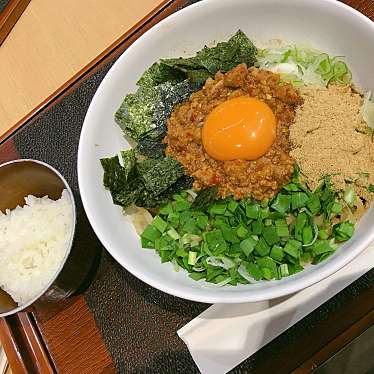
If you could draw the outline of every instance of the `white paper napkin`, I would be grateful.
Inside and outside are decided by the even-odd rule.
[[[341,270],[324,280],[308,288],[290,296],[270,301],[244,304],[216,304],[212,306],[178,331],[179,337],[184,341],[200,371],[204,374],[222,374],[226,373],[285,331],[368,271],[374,266],[374,242],[364,252]]]

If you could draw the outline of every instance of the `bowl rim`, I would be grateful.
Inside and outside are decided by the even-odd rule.
[[[68,183],[61,173],[52,166],[42,161],[33,159],[17,159],[0,164],[0,168],[4,167],[11,164],[27,162],[34,163],[41,165],[47,168],[56,174],[60,179],[63,183],[65,188],[68,192],[71,201],[72,219],[72,226],[69,240],[67,248],[63,259],[61,263],[51,279],[45,287],[35,297],[31,299],[26,303],[18,306],[10,311],[4,313],[0,313],[0,317],[4,317],[15,314],[24,310],[29,307],[39,299],[53,284],[61,272],[71,252],[74,240],[76,228],[76,205],[73,193]]]
[[[279,286],[262,289],[258,292],[249,294],[244,291],[230,294],[230,298],[218,293],[214,296],[209,296],[191,288],[183,291],[171,284],[166,285],[166,282],[161,283],[153,280],[151,276],[128,263],[124,266],[120,256],[112,252],[105,233],[98,228],[95,221],[95,215],[91,209],[91,205],[84,192],[86,185],[84,178],[84,165],[82,165],[83,153],[83,140],[88,132],[90,119],[94,110],[93,104],[101,92],[103,86],[112,80],[112,77],[127,55],[132,53],[148,36],[157,31],[167,22],[169,22],[188,13],[193,13],[197,8],[209,6],[218,0],[204,0],[189,6],[170,15],[155,25],[138,38],[131,46],[124,51],[109,70],[97,89],[88,109],[83,124],[79,142],[77,167],[78,171],[78,182],[81,193],[82,202],[89,221],[100,241],[114,259],[126,270],[147,284],[168,294],[192,301],[208,303],[238,303],[255,302],[272,299],[289,295],[302,290],[314,284],[319,282],[333,274],[348,264],[366,248],[374,239],[374,230],[363,238],[361,239],[359,244],[352,248],[342,261],[336,261],[332,258],[327,267],[323,267],[317,272],[311,272],[305,275],[302,280],[290,283],[279,284]],[[359,22],[364,22],[368,24],[374,33],[374,23],[367,17],[355,9],[344,3],[334,0],[318,0],[321,6],[324,4],[331,4],[337,8],[341,9],[353,16],[359,18]],[[227,0],[233,7],[235,2],[242,2],[242,0]],[[317,3],[315,0],[304,0],[304,2]],[[261,0],[264,2],[268,0]]]

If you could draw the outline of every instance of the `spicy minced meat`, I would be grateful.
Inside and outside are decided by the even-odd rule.
[[[283,185],[288,182],[293,171],[294,162],[290,155],[289,127],[294,119],[296,107],[302,103],[302,99],[295,88],[290,84],[281,84],[279,75],[269,71],[253,68],[247,69],[246,65],[242,64],[225,74],[218,72],[213,79],[208,79],[202,89],[192,94],[189,99],[175,108],[168,121],[168,131],[164,141],[167,145],[166,154],[179,161],[184,167],[187,173],[194,178],[193,187],[198,190],[214,185],[218,186],[219,196],[224,197],[232,195],[236,200],[250,195],[259,200],[273,197]],[[241,159],[226,161],[221,161],[211,158],[205,151],[202,144],[202,128],[208,114],[217,106],[227,100],[242,96],[246,96],[258,98],[268,104],[273,111],[277,120],[277,133],[275,141],[266,154],[256,160],[249,161]]]

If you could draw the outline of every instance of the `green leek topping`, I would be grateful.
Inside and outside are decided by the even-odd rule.
[[[297,86],[304,84],[326,86],[330,83],[334,82],[340,84],[350,84],[352,75],[346,63],[339,57],[332,57],[327,54],[312,48],[297,46],[292,46],[289,45],[280,47],[263,49],[258,52],[258,67],[265,69],[281,74],[281,79]],[[372,108],[369,112],[372,113]]]
[[[222,200],[211,200],[212,193],[187,194],[183,193],[173,195],[173,199],[159,209],[159,213],[141,235],[141,243],[144,248],[154,248],[160,256],[162,262],[172,262],[175,269],[184,268],[193,280],[203,280],[220,286],[253,283],[263,280],[280,279],[302,271],[305,265],[318,263],[326,259],[338,248],[338,244],[350,239],[354,232],[354,224],[347,220],[339,222],[340,215],[345,208],[350,209],[355,205],[356,195],[350,187],[340,193],[334,190],[329,177],[325,177],[319,187],[314,192],[299,181],[297,170],[291,182],[285,186],[273,199],[260,202],[249,199],[238,201],[229,198]],[[194,197],[199,196],[199,204],[193,204]]]

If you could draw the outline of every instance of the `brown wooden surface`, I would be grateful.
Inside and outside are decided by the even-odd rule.
[[[32,330],[41,337],[48,352],[42,353],[43,357],[49,356],[51,364],[63,373],[114,372],[115,370],[110,357],[86,303],[83,297],[78,297],[61,306],[61,310],[57,310],[51,314],[34,313],[36,321],[37,330]],[[314,366],[319,365],[367,328],[373,324],[374,296],[374,289],[369,289],[333,314],[325,321],[319,324],[309,336],[291,344],[261,367],[256,368],[255,373],[267,373],[281,367],[283,372],[295,370],[295,373],[306,373],[311,371]],[[184,1],[165,1],[149,18],[136,25],[129,34],[123,36],[94,61],[72,78],[43,103],[17,124],[13,131],[22,126],[47,108],[55,104],[101,66],[117,56],[147,29],[174,10],[176,6],[181,5]],[[32,349],[24,346],[27,340],[22,332],[27,327],[15,322],[11,319],[0,321],[0,338],[13,365],[14,374],[28,372],[25,368],[25,358]],[[370,0],[346,0],[344,2],[374,19],[374,3]],[[29,324],[33,324],[33,320],[29,320]]]
[[[44,348],[44,343],[42,339],[30,313],[23,312],[6,319],[6,328],[0,330],[6,332],[6,336],[0,336],[4,349],[8,356],[9,363],[14,374],[33,373],[46,373],[44,374],[54,373],[54,369],[51,363],[48,351]],[[3,326],[5,325],[5,320],[2,320]]]
[[[74,75],[94,59],[123,34],[160,4],[163,0],[107,0],[103,1],[93,0],[64,0],[60,1],[42,0],[32,0],[9,34],[0,48],[0,134],[7,130],[43,101]]]
[[[34,322],[31,313],[24,312],[17,315],[19,323],[19,328],[24,334],[23,336],[30,356],[38,372],[48,374],[53,373],[54,369],[50,361],[48,351],[44,348],[44,343]]]
[[[82,296],[77,298],[68,307],[46,320],[42,317],[43,321],[38,321],[38,313],[35,314],[38,326],[41,334],[50,353],[55,366],[62,373],[75,373],[84,374],[105,372],[106,373],[115,373],[110,354],[105,346],[84,298]]]
[[[68,89],[74,87],[74,84],[88,77],[88,74],[92,74],[105,62],[109,60],[109,56],[112,58],[122,52],[148,29],[161,19],[172,13],[175,9],[174,3],[179,3],[179,1],[169,0],[160,0],[160,4],[132,27],[124,34],[122,35],[109,46],[93,60],[75,74],[56,90],[52,94],[47,97],[23,117],[18,120],[14,125],[0,135],[0,143],[5,139],[12,134],[25,123],[31,120],[39,113],[43,110],[47,109],[49,105],[54,105],[58,102],[56,99],[61,98]],[[156,22],[152,21],[159,15]]]
[[[369,313],[365,315],[355,323],[348,328],[344,331],[315,354],[311,358],[307,360],[298,368],[292,373],[296,374],[302,374],[311,372],[315,368],[322,364],[334,355],[345,346],[365,331],[374,324],[374,308]]]
[[[0,14],[0,47],[3,42],[26,8],[30,1],[31,0],[10,0],[4,9]]]
[[[21,351],[19,344],[15,337],[11,328],[11,320],[7,318],[7,320],[0,318],[0,340],[2,344],[7,355],[8,360],[11,364],[11,368],[14,374],[28,374],[28,369],[25,363],[25,359],[24,357],[25,353],[23,350]]]

